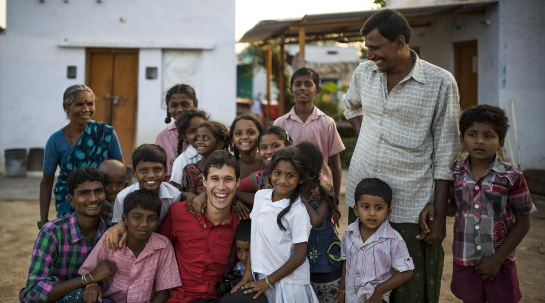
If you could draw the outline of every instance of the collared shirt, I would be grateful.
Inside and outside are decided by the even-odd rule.
[[[346,149],[337,130],[335,122],[332,118],[328,116],[315,106],[311,114],[304,123],[296,114],[294,105],[291,111],[275,120],[274,125],[283,127],[292,138],[295,144],[299,143],[305,140],[316,144],[320,149],[324,158],[324,162],[322,166],[322,172],[321,181],[327,180],[332,182],[332,173],[328,166],[328,158],[335,155]]]
[[[255,194],[254,205],[250,214],[252,220],[251,227],[251,267],[253,272],[269,275],[283,266],[294,253],[294,244],[307,242],[312,228],[307,210],[299,198],[292,205],[289,211],[282,217],[281,221],[286,231],[281,230],[277,223],[278,214],[290,204],[289,199],[283,199],[278,201],[272,202],[272,195],[273,189],[264,189],[259,191]],[[283,281],[292,284],[302,285],[310,283],[310,267],[308,259],[305,259],[304,263],[283,279]]]
[[[215,225],[203,215],[199,222],[194,215],[190,213],[185,202],[178,202],[172,204],[158,232],[164,235],[173,243],[180,276],[183,284],[179,287],[170,290],[170,299],[166,302],[188,302],[200,299],[213,299],[217,298],[215,287],[216,282],[220,280],[224,273],[233,241],[235,232],[239,219],[231,205],[231,220],[226,223]],[[236,256],[233,250],[230,267],[234,267]],[[205,222],[207,227],[203,227]]]
[[[487,172],[476,182],[470,168],[470,156],[464,160],[457,163],[454,168],[454,197],[458,210],[455,216],[453,246],[453,257],[455,262],[461,265],[469,266],[475,260],[491,256],[499,249],[516,222],[514,215],[528,215],[536,210],[522,172],[513,165],[500,161],[497,156],[490,166]],[[508,258],[514,261],[515,255],[513,250]]]
[[[20,291],[19,296],[20,302],[46,302],[52,290],[55,283],[68,280],[78,276],[78,270],[98,240],[109,226],[100,216],[99,219],[98,228],[94,239],[89,239],[84,237],[77,222],[76,214],[72,213],[64,216],[56,220],[46,223],[39,232],[33,249],[29,271],[26,286]]]
[[[173,164],[172,168],[172,172],[170,180],[178,184],[182,184],[183,174],[183,169],[189,164],[194,164],[201,160],[202,156],[198,154],[196,149],[192,145],[188,145],[187,149],[181,154],[176,159]]]
[[[388,221],[384,221],[374,234],[364,242],[361,236],[359,226],[359,220],[355,220],[347,229],[344,234],[341,249],[341,258],[346,260],[346,273],[345,278],[346,302],[365,302],[373,293],[375,288],[380,284],[391,278],[395,272],[402,272],[415,269],[412,259],[409,254],[406,244],[400,234],[392,228]],[[383,299],[389,302],[389,298],[390,292],[384,294]]]
[[[346,191],[346,204],[353,208],[355,188],[362,179],[373,177],[380,178],[391,186],[393,191],[392,212],[389,221],[397,223],[417,223],[419,215],[425,205],[434,201],[434,180],[452,180],[451,167],[460,148],[458,129],[459,107],[459,95],[455,79],[449,72],[418,58],[415,52],[411,51],[415,62],[412,71],[388,93],[387,86],[387,74],[378,70],[376,64],[371,61],[363,62],[356,68],[348,91],[343,97],[345,108],[344,115],[348,119],[363,115],[361,128],[349,169]]]
[[[178,156],[178,152],[177,150],[179,141],[178,136],[177,128],[174,122],[158,133],[154,144],[161,146],[165,150],[167,157],[167,176],[171,176],[173,165],[173,163]],[[188,144],[184,142],[182,150],[183,152],[188,146]]]
[[[169,209],[171,204],[175,202],[180,200],[181,196],[181,192],[177,188],[170,184],[166,182],[162,182],[160,186],[158,195],[162,203],[161,208],[161,213],[159,219],[161,225],[161,222],[166,215]],[[127,195],[135,191],[140,189],[139,183],[137,182],[119,192],[116,198],[114,207],[113,214],[112,222],[116,223],[121,221],[123,212],[123,207],[124,201]]]
[[[133,303],[149,303],[154,292],[181,286],[181,282],[178,270],[173,248],[169,240],[165,237],[156,233],[152,233],[146,245],[137,258],[134,255],[131,249],[125,245],[122,249],[115,251],[111,250],[103,243],[103,239],[100,239],[77,273],[82,274],[93,271],[101,261],[106,260],[113,261],[116,265],[116,272],[114,278],[105,280],[102,285],[103,297],[107,297],[115,302],[120,303],[130,302]]]

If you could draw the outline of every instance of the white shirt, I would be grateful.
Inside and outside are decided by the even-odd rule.
[[[178,184],[182,184],[183,173],[183,169],[189,164],[194,164],[201,160],[202,157],[192,145],[189,145],[184,152],[181,153],[175,160],[173,164],[172,169],[170,180]]]
[[[273,189],[263,189],[255,193],[254,204],[250,217],[252,219],[251,228],[251,267],[253,272],[269,275],[283,266],[294,253],[294,244],[307,242],[312,228],[309,216],[305,207],[299,199],[292,205],[290,211],[285,214],[281,219],[282,223],[286,230],[281,230],[277,223],[277,217],[279,213],[289,205],[289,199],[283,199],[278,201],[272,202],[272,195]],[[304,263],[282,280],[291,284],[302,285],[310,283],[310,265],[306,257]]]
[[[165,182],[162,182],[159,189],[159,197],[162,203],[161,208],[161,213],[159,219],[159,226],[163,220],[169,209],[171,204],[180,200],[181,196],[181,192],[177,188],[170,184]],[[112,222],[117,223],[122,220],[123,208],[124,201],[127,195],[135,191],[140,189],[139,183],[137,182],[119,192],[116,198],[114,207],[113,211],[113,215]]]
[[[391,186],[393,192],[392,211],[389,221],[397,223],[417,223],[420,213],[427,203],[434,202],[434,180],[453,180],[451,167],[460,149],[458,122],[460,110],[457,84],[452,74],[443,69],[418,58],[415,52],[411,51],[415,63],[410,73],[388,93],[387,86],[387,74],[379,70],[373,61],[362,62],[356,69],[347,92],[343,97],[345,108],[344,114],[347,119],[362,116],[361,129],[349,168],[346,190],[345,203],[353,208],[355,187],[364,178],[380,178]]]

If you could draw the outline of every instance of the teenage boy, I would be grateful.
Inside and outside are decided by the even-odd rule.
[[[85,277],[78,275],[78,270],[99,239],[109,226],[100,215],[105,197],[102,174],[96,168],[86,167],[71,172],[67,179],[67,185],[69,193],[68,200],[75,212],[45,224],[39,232],[33,251],[26,286],[19,293],[19,302],[72,302],[73,298],[81,297],[82,287],[86,286]],[[115,263],[103,260],[87,277],[92,276],[97,283],[114,275],[116,271]]]
[[[324,162],[322,167],[321,178],[323,182],[327,181],[333,183],[333,189],[336,195],[339,196],[342,176],[342,171],[339,153],[345,149],[344,145],[337,130],[335,122],[332,118],[328,116],[315,106],[313,102],[319,95],[321,91],[319,74],[310,68],[303,67],[295,71],[290,80],[290,91],[295,99],[295,105],[290,112],[275,120],[274,125],[284,128],[293,139],[294,144],[304,141],[309,141],[317,145],[320,149],[324,157]],[[331,169],[327,166],[331,165]]]
[[[111,279],[104,281],[101,286],[96,284],[88,286],[83,294],[83,299],[95,302],[107,298],[112,301],[120,303],[124,302],[141,303],[149,302],[154,303],[166,302],[168,298],[168,289],[180,286],[181,282],[179,275],[172,245],[167,238],[154,232],[158,224],[159,215],[161,211],[161,201],[157,195],[145,189],[141,189],[129,194],[125,199],[123,209],[123,220],[128,236],[127,241],[122,249],[115,251],[108,248],[101,238],[78,272],[81,274],[94,270],[101,261],[106,260],[114,262],[117,267],[116,275]]]
[[[106,197],[103,207],[102,211],[102,215],[108,222],[112,222],[114,204],[117,196],[128,184],[126,174],[127,173],[125,165],[121,161],[110,159],[111,160],[106,160],[99,165],[98,170],[103,174],[104,178],[104,185]]]
[[[154,193],[160,198],[162,203],[161,212],[159,219],[159,225],[169,209],[171,204],[180,200],[181,193],[175,186],[163,181],[166,175],[167,161],[167,157],[163,148],[158,145],[152,144],[143,144],[134,151],[132,156],[133,174],[136,178],[137,182],[121,191],[116,198],[114,208],[112,222],[117,223],[121,221],[122,217],[124,199],[128,194],[140,189],[146,189]]]

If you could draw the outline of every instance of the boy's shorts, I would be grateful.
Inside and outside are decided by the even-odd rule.
[[[482,281],[482,276],[475,271],[472,266],[464,266],[453,262],[453,270],[451,286],[452,293],[458,298],[464,301],[481,301],[485,300],[490,303],[517,303],[521,298],[521,294],[517,274],[516,266],[515,262],[507,259],[500,267],[496,276],[493,281],[486,280]]]

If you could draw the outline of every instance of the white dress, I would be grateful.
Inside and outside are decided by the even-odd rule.
[[[285,231],[281,230],[277,223],[277,215],[289,205],[289,199],[283,199],[272,203],[272,195],[273,189],[265,189],[257,192],[255,196],[253,209],[250,216],[252,220],[251,245],[251,268],[257,279],[263,279],[265,275],[270,275],[284,265],[294,253],[294,244],[308,242],[311,228],[310,218],[305,207],[299,199],[292,205],[290,211],[283,216],[282,221]],[[274,284],[272,288],[267,290],[265,294],[269,303],[304,303],[308,302],[315,303],[319,302],[310,284],[310,266],[306,257],[304,263],[293,272]]]

